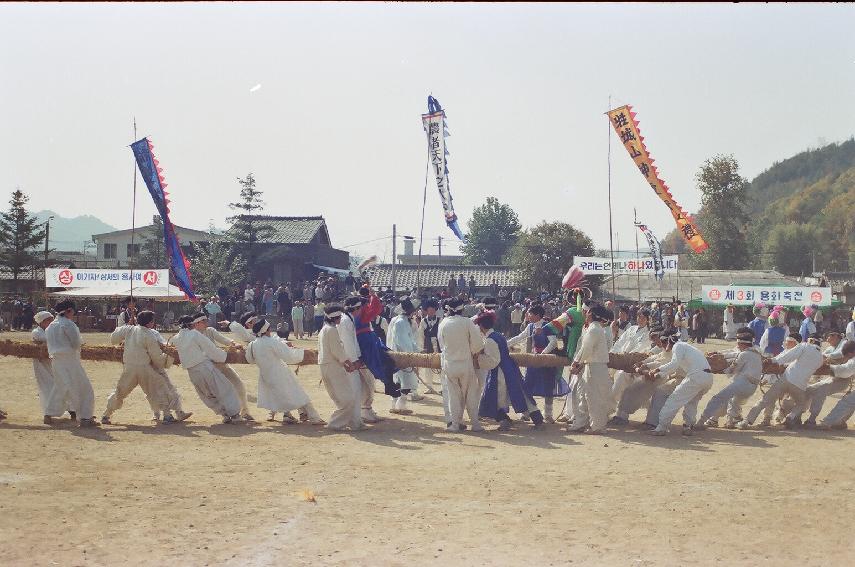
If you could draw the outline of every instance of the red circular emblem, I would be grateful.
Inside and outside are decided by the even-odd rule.
[[[811,301],[814,303],[818,303],[822,300],[822,295],[820,291],[815,291],[811,293]]]
[[[74,277],[71,271],[66,269],[59,272],[58,277],[59,283],[64,286],[67,286],[73,282]]]
[[[158,276],[157,272],[153,271],[146,271],[143,276],[143,281],[146,285],[153,286],[158,283]]]
[[[712,288],[708,294],[708,295],[711,300],[716,301],[720,299],[721,297],[721,293],[718,289],[714,288],[713,289]]]

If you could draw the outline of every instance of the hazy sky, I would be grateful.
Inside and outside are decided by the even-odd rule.
[[[613,217],[621,249],[633,246],[632,208],[661,238],[674,226],[669,212],[649,188],[610,129],[604,111],[629,102],[635,107],[648,147],[677,200],[690,212],[699,205],[693,177],[704,160],[718,153],[733,153],[749,179],[781,159],[822,143],[844,140],[855,134],[855,44],[852,40],[855,5],[522,5],[284,4],[0,5],[0,193],[7,194],[19,186],[30,195],[33,209],[52,208],[67,217],[90,213],[121,229],[131,225],[133,116],[141,136],[150,136],[170,187],[174,222],[203,230],[211,221],[221,228],[239,189],[234,179],[252,171],[265,195],[269,215],[325,215],[335,247],[391,257],[390,239],[350,247],[390,234],[393,221],[401,234],[418,234],[426,163],[426,143],[420,120],[431,92],[448,111],[450,186],[464,228],[473,208],[491,194],[512,206],[526,227],[545,219],[569,221],[589,234],[598,246],[608,246],[607,185],[607,136],[611,136]],[[451,242],[433,180],[429,180],[424,252],[440,234]],[[141,183],[136,218],[144,225],[155,211]]]

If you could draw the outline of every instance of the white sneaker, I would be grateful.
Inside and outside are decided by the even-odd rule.
[[[744,420],[742,421],[741,421],[736,424],[736,428],[740,430],[747,430],[750,428],[750,424],[746,423],[748,422]]]

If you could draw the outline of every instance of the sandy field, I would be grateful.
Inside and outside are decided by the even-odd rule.
[[[606,436],[569,435],[558,424],[538,433],[522,423],[512,432],[446,433],[438,396],[413,404],[414,416],[389,415],[390,400],[378,393],[374,409],[389,419],[357,434],[328,432],[315,426],[266,423],[264,411],[256,410],[259,425],[225,425],[198,400],[183,368],[169,370],[193,416],[186,424],[154,425],[141,390],[135,391],[113,418],[114,425],[82,430],[61,419],[58,427],[43,426],[30,360],[2,358],[0,404],[11,416],[0,425],[0,565],[310,565],[599,565],[632,566],[675,565],[848,565],[855,551],[850,527],[855,469],[855,436],[850,432],[711,429],[686,438],[676,432],[656,439],[633,427],[609,430]],[[120,372],[120,364],[84,362],[95,388],[98,417]],[[317,367],[303,367],[298,376],[322,415],[328,416],[333,407],[319,380]],[[257,368],[236,366],[255,402]],[[89,335],[87,342],[105,342],[107,335]],[[718,375],[713,393],[726,382]],[[314,338],[297,344],[315,346]],[[723,343],[710,342],[708,351]]]

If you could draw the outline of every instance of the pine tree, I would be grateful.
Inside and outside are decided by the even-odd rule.
[[[19,189],[12,193],[8,212],[0,213],[0,265],[9,269],[16,283],[19,275],[29,268],[42,264],[38,252],[37,247],[45,241],[45,231],[42,224],[38,222],[35,216],[28,213],[25,206],[30,198]]]
[[[244,179],[236,178],[241,188],[239,202],[229,203],[229,208],[238,213],[227,219],[231,226],[227,233],[228,240],[231,244],[231,251],[233,255],[240,255],[245,261],[247,266],[251,273],[255,265],[259,253],[257,244],[272,235],[272,229],[264,220],[259,213],[263,211],[265,204],[262,198],[263,192],[256,189],[256,182],[251,171]]]

